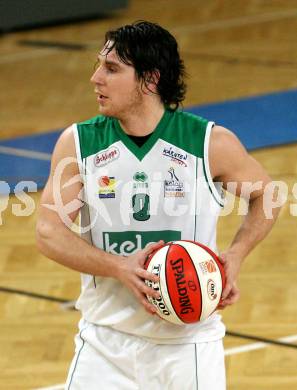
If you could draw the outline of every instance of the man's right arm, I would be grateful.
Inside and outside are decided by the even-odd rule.
[[[42,194],[38,214],[37,227],[36,232],[38,249],[45,255],[63,265],[83,273],[105,276],[115,276],[117,265],[120,259],[90,245],[71,230],[71,226],[68,226],[63,218],[63,208],[71,202],[75,202],[77,208],[67,215],[68,219],[73,222],[76,218],[83,203],[78,197],[83,185],[79,179],[79,170],[76,158],[74,138],[72,129],[68,128],[63,133],[56,144],[52,159],[50,176]],[[65,160],[65,165],[60,177],[56,180],[55,172],[58,168],[58,164],[63,163]],[[77,177],[72,184],[66,185],[73,177]],[[58,195],[61,201],[60,203],[54,202]],[[66,158],[71,158],[71,162],[66,163]]]
[[[79,197],[83,185],[80,179],[80,174],[76,156],[74,136],[72,129],[68,128],[63,133],[59,139],[53,152],[50,175],[42,195],[38,212],[36,235],[38,248],[44,255],[57,262],[76,271],[97,276],[112,277],[119,280],[136,295],[137,299],[143,304],[148,311],[154,312],[153,307],[147,300],[144,294],[155,296],[155,291],[146,286],[143,280],[144,278],[156,281],[156,277],[143,269],[143,264],[147,255],[157,248],[160,244],[153,244],[148,248],[126,258],[122,256],[113,255],[91,245],[71,230],[71,224],[76,218],[83,204]],[[54,200],[59,196],[61,206],[65,211],[65,206],[70,204],[75,205],[74,210],[68,213],[66,222],[63,217],[62,211]],[[58,179],[56,173],[60,168],[61,164],[65,165]]]

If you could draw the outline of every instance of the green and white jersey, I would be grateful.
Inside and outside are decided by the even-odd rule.
[[[129,256],[152,242],[160,240],[168,241],[184,239],[198,241],[216,251],[216,224],[222,205],[221,187],[212,181],[209,167],[208,152],[210,134],[214,123],[185,112],[166,110],[158,125],[148,140],[139,148],[122,129],[117,118],[98,116],[85,122],[73,125],[77,156],[84,187],[84,205],[81,211],[81,225],[82,235],[93,245],[113,254]],[[180,326],[174,325],[147,313],[130,292],[121,283],[114,279],[82,274],[82,291],[76,306],[87,321],[146,338],[159,343],[177,343],[207,341],[219,339],[224,335],[224,327],[216,313],[201,323]]]

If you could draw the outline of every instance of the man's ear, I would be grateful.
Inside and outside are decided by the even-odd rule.
[[[157,93],[157,86],[160,78],[160,74],[159,70],[155,69],[155,70],[146,73],[145,78],[144,86],[147,91],[153,93]]]

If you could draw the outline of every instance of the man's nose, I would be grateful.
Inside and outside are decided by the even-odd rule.
[[[102,67],[100,65],[95,71],[92,76],[90,80],[92,82],[96,84],[102,84],[104,83]]]

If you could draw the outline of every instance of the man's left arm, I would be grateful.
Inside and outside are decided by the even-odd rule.
[[[248,209],[246,214],[240,227],[236,233],[228,249],[220,255],[226,274],[226,285],[222,297],[222,301],[219,308],[223,308],[236,302],[239,298],[239,291],[236,284],[241,264],[245,258],[258,243],[264,239],[271,229],[280,211],[280,207],[271,208],[270,218],[266,217],[265,211],[264,207],[270,206],[264,204],[265,196],[265,189],[270,188],[271,179],[260,164],[251,156],[247,152],[236,136],[225,128],[219,126],[215,126],[212,132],[209,149],[210,161],[210,168],[214,181],[222,182],[224,188],[230,190],[227,184],[231,182],[236,183],[234,194],[239,197],[243,197],[248,203]],[[275,193],[270,196],[275,198]],[[271,207],[273,199],[270,199]]]

